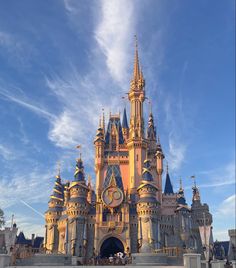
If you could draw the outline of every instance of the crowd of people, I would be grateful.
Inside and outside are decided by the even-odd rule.
[[[90,259],[88,264],[93,265],[125,265],[130,263],[130,257],[128,255],[121,252],[119,252],[113,255],[108,256],[110,257],[102,257],[99,255]]]

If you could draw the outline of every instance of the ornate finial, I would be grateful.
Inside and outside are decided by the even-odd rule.
[[[158,141],[157,139],[158,143],[159,145],[160,143],[160,138],[158,134]]]
[[[168,163],[167,161],[166,168],[166,172],[168,175],[169,171]]]

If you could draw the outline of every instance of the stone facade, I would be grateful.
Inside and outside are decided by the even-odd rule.
[[[174,192],[168,170],[166,172],[164,192],[162,186],[163,164],[164,155],[154,122],[153,113],[149,115],[147,128],[144,124],[143,104],[146,98],[145,83],[143,74],[139,65],[138,50],[136,45],[133,75],[128,96],[130,104],[130,117],[129,124],[125,108],[122,121],[119,115],[110,115],[106,128],[104,114],[100,121],[96,136],[94,140],[95,154],[96,189],[94,190],[90,181],[86,182],[82,158],[77,159],[74,178],[71,182],[63,183],[59,174],[56,178],[55,185],[49,203],[49,207],[45,215],[46,220],[45,247],[48,253],[58,253],[71,254],[79,257],[88,258],[99,254],[104,257],[119,251],[129,253],[140,253],[144,254],[157,252],[164,248],[190,248],[196,252],[201,253],[205,252],[205,258],[209,257],[212,234],[211,228],[212,218],[207,205],[201,203],[198,186],[193,185],[193,195],[192,204],[189,208],[186,202],[182,185],[181,184],[178,192]]]

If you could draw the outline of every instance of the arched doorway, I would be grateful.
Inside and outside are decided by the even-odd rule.
[[[119,252],[123,252],[124,254],[124,248],[123,244],[119,239],[114,237],[111,237],[107,239],[102,243],[100,251],[101,258],[108,257],[111,255],[113,255]]]

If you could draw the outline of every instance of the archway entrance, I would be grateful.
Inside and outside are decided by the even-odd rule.
[[[113,255],[119,252],[123,252],[124,254],[124,247],[122,242],[118,239],[114,237],[109,237],[111,238],[106,239],[102,244],[100,251],[101,258],[108,257],[111,255]]]

